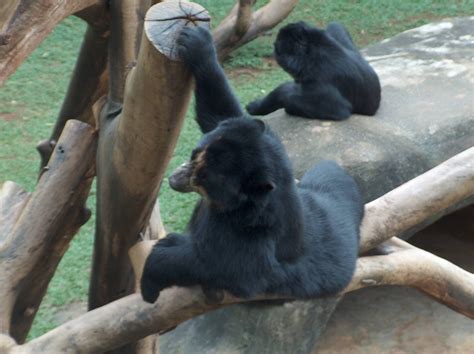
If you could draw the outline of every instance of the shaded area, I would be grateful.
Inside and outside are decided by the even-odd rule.
[[[328,324],[326,331],[322,336],[314,354],[349,353],[353,354],[424,353],[438,354],[451,353],[467,354],[472,353],[474,346],[474,321],[454,312],[412,289],[399,287],[377,287],[365,289],[346,295],[337,308]],[[410,242],[421,248],[445,258],[470,271],[474,272],[474,206],[470,206],[444,218],[413,236]]]

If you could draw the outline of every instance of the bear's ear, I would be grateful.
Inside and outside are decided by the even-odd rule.
[[[268,181],[261,183],[258,184],[257,189],[258,191],[266,193],[271,191],[275,189],[276,187],[275,183],[274,182],[269,180],[270,181]]]
[[[256,171],[249,176],[243,184],[243,188],[245,193],[250,194],[257,194],[261,195],[270,192],[276,188],[276,184],[271,176],[267,173],[263,171]]]
[[[255,123],[257,123],[258,126],[262,133],[265,131],[266,127],[265,123],[262,120],[258,119],[254,119]]]

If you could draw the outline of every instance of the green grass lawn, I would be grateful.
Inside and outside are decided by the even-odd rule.
[[[0,91],[0,183],[6,180],[13,180],[31,192],[36,182],[39,157],[35,150],[36,142],[49,136],[59,110],[78,51],[85,25],[77,18],[67,18],[55,30],[8,81]],[[299,4],[285,23],[301,19],[321,26],[330,21],[336,20],[345,23],[359,47],[365,46],[404,30],[444,17],[474,15],[474,0],[448,1],[420,0],[416,1],[402,0],[336,0],[332,1],[310,0],[300,0]],[[91,219],[74,239],[53,280],[37,317],[30,337],[38,336],[58,324],[57,312],[69,308],[73,303],[86,301],[93,240],[94,218]],[[271,56],[273,42],[277,29],[235,52],[233,56],[226,64],[226,70],[243,105],[257,96],[261,96],[287,78],[286,74],[269,60],[264,59]],[[190,215],[196,197],[172,192],[165,181],[160,195],[163,218],[168,230],[178,231],[183,230]],[[170,170],[187,159],[200,134],[191,118],[193,114],[191,109],[170,166]],[[208,9],[216,25],[233,5],[234,0],[196,0]],[[88,203],[94,214],[95,194],[93,189]],[[266,1],[259,0],[256,5],[260,5]]]

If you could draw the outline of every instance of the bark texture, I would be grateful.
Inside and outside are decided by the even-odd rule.
[[[400,285],[412,287],[431,297],[442,304],[474,320],[474,274],[468,272],[446,260],[416,247],[395,237],[381,245],[386,255],[363,257],[359,259],[354,277],[345,292],[349,292],[369,286],[390,285]]]
[[[0,215],[8,220],[6,224],[2,224],[0,239],[0,296],[1,300],[0,307],[1,328],[3,333],[8,333],[19,342],[24,341],[49,283],[74,234],[88,220],[90,213],[84,206],[94,174],[94,162],[97,135],[92,127],[82,122],[70,121],[60,139],[47,166],[31,196],[9,181],[3,186],[0,198]]]
[[[2,85],[5,81],[46,37],[61,20],[70,15],[102,2],[99,0],[77,0],[73,1],[53,0],[2,0],[0,7],[0,85]]]
[[[102,112],[97,167],[98,185],[97,228],[89,307],[93,309],[130,293],[133,289],[134,280],[127,254],[129,248],[136,243],[144,232],[151,214],[165,169],[171,157],[184,117],[190,97],[191,89],[191,75],[181,62],[171,60],[157,49],[152,42],[158,41],[153,30],[155,26],[162,26],[166,22],[175,23],[174,31],[179,31],[187,21],[181,19],[166,21],[147,21],[159,15],[165,18],[179,8],[176,1],[154,5],[148,12],[139,56],[137,66],[131,71],[127,80],[123,109],[118,116],[112,118],[106,106]],[[183,2],[194,9],[199,5]]]
[[[123,55],[111,68],[110,96],[107,103],[102,110],[98,119],[100,128],[99,146],[97,158],[98,195],[97,200],[97,220],[92,273],[89,294],[89,309],[95,309],[135,291],[135,281],[128,254],[130,247],[143,237],[154,237],[161,228],[159,215],[153,217],[151,227],[149,222],[165,170],[171,157],[185,116],[191,93],[191,75],[182,63],[171,58],[170,51],[163,50],[163,44],[174,40],[184,25],[194,25],[185,18],[188,11],[198,12],[205,10],[198,5],[186,2],[172,1],[153,5],[146,14],[140,46],[131,45],[132,37],[126,40],[127,48],[123,48],[124,44],[120,38],[112,39],[110,49],[117,48]],[[124,80],[123,64],[133,57],[138,47],[140,49],[135,67],[130,69],[125,86],[122,108],[119,87]],[[142,352],[153,346],[151,338],[134,348],[122,348],[119,352]],[[122,19],[119,32],[130,33],[128,25],[135,22]],[[129,6],[125,2],[116,5]]]
[[[470,148],[421,175],[411,180],[381,197],[367,204],[361,229],[364,236],[361,240],[359,252],[364,253],[387,239],[386,235],[396,236],[407,230],[412,229],[418,225],[424,224],[425,220],[433,222],[452,210],[450,206],[461,205],[464,201],[472,204],[474,196],[474,148]]]
[[[263,33],[271,29],[287,17],[298,3],[298,0],[270,0],[267,4],[256,11],[252,13],[251,6],[256,2],[252,0],[239,0],[238,2],[226,17],[213,32],[214,41],[217,49],[220,60],[223,61],[228,57],[233,50],[251,41]]]
[[[100,5],[92,6],[78,13],[77,16],[82,18],[88,22],[88,26],[85,34],[77,61],[70,81],[69,86],[50,138],[42,141],[36,146],[41,158],[40,169],[40,174],[43,167],[47,164],[56,143],[66,123],[70,119],[75,119],[89,124],[94,126],[92,107],[99,98],[107,93],[108,81],[107,61],[108,55],[107,45],[109,38],[109,15],[108,11],[104,5]]]

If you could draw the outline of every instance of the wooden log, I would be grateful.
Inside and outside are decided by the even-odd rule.
[[[0,19],[4,22],[0,22],[0,87],[5,81],[46,37],[59,22],[66,17],[96,4],[102,0],[77,0],[73,1],[53,0],[6,0],[0,7]]]
[[[98,183],[97,227],[89,302],[90,309],[94,309],[126,295],[133,291],[134,287],[133,273],[127,253],[129,249],[143,234],[153,208],[162,178],[173,151],[180,131],[191,93],[191,74],[181,62],[170,59],[171,51],[164,49],[159,44],[169,42],[170,36],[174,39],[184,25],[209,25],[198,21],[194,24],[186,20],[184,11],[200,11],[205,10],[198,5],[186,2],[172,1],[154,5],[146,14],[144,31],[137,66],[130,72],[126,85],[123,111],[115,118],[107,118],[107,113],[103,114],[100,131],[97,169]]]
[[[55,149],[45,172],[41,177],[35,190],[30,197],[24,197],[18,203],[9,198],[13,208],[21,211],[16,213],[9,222],[14,222],[13,226],[7,228],[8,235],[0,237],[3,241],[0,248],[0,314],[3,326],[2,331],[8,333],[19,342],[24,341],[43,297],[60,260],[67,249],[70,241],[81,225],[86,222],[90,214],[84,207],[94,174],[93,170],[97,135],[92,127],[82,122],[69,121]]]
[[[10,241],[8,237],[15,225],[31,195],[23,190],[20,186],[13,182],[7,180],[2,186],[0,190],[0,255],[6,250]],[[13,307],[14,297],[5,297],[0,304],[0,333],[9,333],[11,317],[11,312]],[[5,288],[7,285],[7,274],[0,271],[0,284],[4,284]]]
[[[474,196],[474,147],[457,155],[366,205],[365,214],[361,228],[360,252],[364,253],[386,240],[391,236],[401,235],[402,231],[411,229],[427,220],[433,222],[446,214],[450,206],[458,205],[465,201],[471,201]]]
[[[146,231],[162,178],[175,146],[179,134],[190,97],[191,75],[185,66],[178,61],[173,50],[176,37],[184,25],[208,25],[205,21],[187,21],[186,15],[189,11],[194,12],[205,11],[201,6],[191,3],[178,1],[156,4],[147,13],[145,19],[145,30],[142,36],[139,54],[136,67],[131,70],[127,78],[122,112],[115,119],[110,113],[110,107],[116,107],[122,93],[119,87],[124,80],[118,63],[126,61],[132,56],[130,44],[124,49],[124,42],[111,41],[111,48],[116,47],[129,53],[116,62],[118,67],[111,66],[111,95],[100,120],[100,131],[98,161],[98,185],[97,224],[92,275],[89,297],[89,308],[93,309],[133,292],[136,288],[128,253],[129,248],[142,236],[151,237],[162,231],[160,217],[156,215]],[[154,351],[154,337],[121,349],[117,352],[137,352]],[[120,26],[122,32],[128,32],[126,22]]]
[[[150,0],[138,0],[134,1],[122,0],[116,0],[109,3],[111,16],[110,31],[111,33],[109,45],[109,69],[110,73],[109,92],[109,101],[122,104],[124,97],[125,83],[127,75],[131,68],[135,65],[142,37],[143,19],[141,18],[150,5]]]
[[[107,93],[108,83],[107,62],[108,54],[107,47],[110,31],[109,27],[108,14],[104,7],[98,7],[96,14],[97,20],[93,21],[94,25],[88,25],[70,83],[57,120],[50,139],[56,141],[59,137],[65,124],[68,119],[74,119],[79,120],[94,126],[92,107],[95,102],[101,97]]]
[[[0,250],[6,246],[4,244],[7,237],[10,233],[20,215],[31,194],[23,190],[20,186],[15,183],[7,180],[0,189]]]
[[[344,292],[348,292],[367,287],[385,285],[400,285],[412,287],[429,296],[448,307],[474,320],[474,274],[464,270],[446,260],[413,246],[398,238],[393,238],[385,243],[386,254],[378,256],[363,257],[358,260],[356,272],[351,282]]]
[[[108,15],[104,6],[96,6],[93,14],[88,13],[87,18],[90,23],[86,31],[76,65],[71,78],[68,89],[51,135],[49,139],[42,141],[36,146],[41,158],[40,169],[41,175],[43,167],[47,165],[53,149],[68,119],[75,119],[89,124],[93,126],[95,125],[92,107],[96,101],[107,93],[108,83],[107,61],[108,55],[107,47],[109,34]]]

